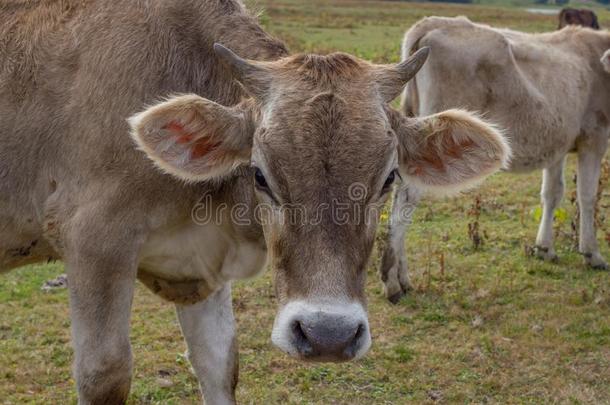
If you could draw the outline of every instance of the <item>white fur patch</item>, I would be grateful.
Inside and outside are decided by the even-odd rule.
[[[227,387],[231,387],[233,355],[235,356],[233,343],[236,332],[234,317],[232,311],[230,284],[227,284],[206,300],[192,305],[183,306],[176,305],[177,314],[184,337],[188,347],[188,356],[202,388],[205,388],[204,393],[206,403],[232,403]]]
[[[609,48],[604,54],[601,59],[601,62],[606,72],[610,73],[610,49]]]
[[[219,288],[223,284],[232,280],[248,278],[254,276],[263,270],[266,265],[267,252],[262,244],[234,240],[222,227],[212,223],[203,225],[188,222],[179,227],[163,228],[151,234],[141,250],[140,257],[140,267],[144,269],[151,274],[167,280],[205,280],[211,289]]]

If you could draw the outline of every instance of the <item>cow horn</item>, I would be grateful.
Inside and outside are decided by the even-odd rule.
[[[378,78],[379,90],[385,102],[390,102],[396,98],[402,91],[407,82],[413,78],[426,61],[430,51],[430,47],[423,47],[402,62],[398,64],[390,66],[385,66],[382,68]]]
[[[217,56],[231,69],[236,80],[238,80],[249,94],[257,98],[263,98],[270,86],[271,80],[270,70],[264,66],[264,63],[243,59],[228,48],[218,43],[214,43],[214,50]]]

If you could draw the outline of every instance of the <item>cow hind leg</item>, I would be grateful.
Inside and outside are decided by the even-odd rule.
[[[176,305],[177,314],[188,349],[188,357],[198,378],[206,405],[214,405],[235,404],[235,398],[234,394],[238,373],[238,359],[235,322],[232,309],[231,288],[228,284],[211,295],[205,300],[192,305]]]
[[[580,253],[584,256],[586,264],[594,268],[608,270],[608,265],[600,253],[596,236],[595,213],[597,198],[598,183],[600,175],[601,164],[605,148],[599,148],[599,150],[588,149],[578,152],[578,168],[577,189],[580,214],[579,247]]]
[[[395,190],[389,227],[387,237],[380,267],[380,276],[384,286],[384,292],[387,299],[392,303],[397,303],[411,288],[408,275],[408,266],[404,248],[405,240],[405,235],[412,220],[412,216],[416,206],[420,199],[420,192],[414,188],[402,185]]]
[[[79,405],[104,405],[124,404],[129,394],[132,370],[132,358],[129,337],[130,314],[136,275],[138,242],[140,238],[125,224],[101,223],[98,218],[110,218],[106,215],[79,213],[67,239],[66,267],[68,272],[72,328],[72,337],[75,355],[74,372],[78,390]]]
[[[559,162],[544,169],[541,193],[542,215],[536,240],[536,254],[538,258],[554,262],[558,260],[554,247],[553,223],[555,210],[559,205],[563,196],[565,188],[564,179],[564,168],[565,158],[562,158]]]

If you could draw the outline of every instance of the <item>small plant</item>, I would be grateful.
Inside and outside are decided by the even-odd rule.
[[[482,200],[480,194],[476,194],[473,203],[466,214],[474,219],[468,223],[468,235],[473,244],[474,249],[477,250],[482,246],[486,237],[485,232],[480,230],[480,217],[482,210]]]
[[[595,223],[596,227],[604,232],[606,242],[607,242],[610,247],[610,229],[605,229],[605,225],[606,217],[605,213],[607,212],[608,206],[603,205],[601,201],[603,197],[604,189],[606,189],[610,183],[610,161],[606,158],[602,163],[597,193],[597,197],[595,211]]]

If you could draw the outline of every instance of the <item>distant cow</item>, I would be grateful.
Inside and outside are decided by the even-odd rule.
[[[379,211],[398,175],[437,190],[459,187],[493,173],[507,161],[508,147],[497,130],[471,114],[455,110],[420,118],[409,118],[388,106],[427,59],[425,48],[400,65],[374,65],[346,54],[288,56],[283,44],[267,35],[237,0],[163,0],[130,2],[114,0],[9,3],[0,5],[0,270],[59,257],[66,262],[69,283],[76,380],[81,404],[122,404],[129,393],[132,365],[129,337],[130,312],[136,276],[155,293],[175,303],[191,361],[208,404],[232,404],[237,376],[237,356],[230,281],[251,276],[264,269],[268,258],[273,267],[279,307],[272,334],[273,343],[294,357],[319,361],[345,361],[363,356],[371,344],[364,291],[367,262],[374,240]],[[159,103],[159,99],[178,93],[184,94]]]
[[[563,8],[558,17],[559,21],[558,30],[568,25],[577,25],[591,28],[596,29],[600,29],[597,16],[594,11],[586,9]]]
[[[402,51],[404,59],[422,47],[431,47],[429,61],[408,85],[404,93],[403,108],[408,115],[427,115],[450,108],[460,107],[476,111],[505,129],[513,153],[509,170],[520,173],[544,168],[542,191],[543,215],[536,241],[538,257],[548,260],[557,260],[553,244],[553,214],[564,193],[563,173],[565,156],[569,151],[578,153],[578,199],[580,210],[580,235],[579,248],[587,264],[596,268],[609,268],[599,252],[595,231],[594,212],[600,167],[610,135],[610,77],[599,64],[602,53],[610,47],[610,33],[579,27],[569,27],[559,31],[541,34],[529,34],[473,23],[465,18],[429,17],[415,24],[405,35]],[[388,245],[382,261],[381,274],[388,299],[395,301],[408,290],[407,263],[404,253],[404,235],[413,210],[405,207],[416,205],[420,197],[417,183],[412,182],[396,191]]]

